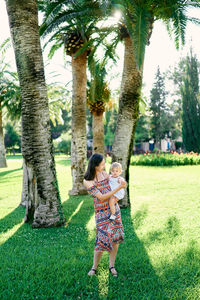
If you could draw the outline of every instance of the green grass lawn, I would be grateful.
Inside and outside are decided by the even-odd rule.
[[[98,275],[91,278],[86,275],[92,264],[95,235],[95,229],[93,203],[91,196],[68,197],[68,191],[71,187],[70,161],[61,156],[56,162],[58,181],[65,215],[67,222],[65,227],[42,229],[33,229],[27,224],[23,224],[24,208],[18,206],[20,202],[22,182],[22,161],[20,156],[14,160],[9,156],[8,167],[0,170],[0,299],[100,299],[200,299],[200,224],[199,220],[200,212],[200,166],[162,167],[153,167],[131,166],[131,178],[130,182],[131,196],[131,209],[122,209],[122,217],[125,233],[125,242],[120,245],[116,262],[119,278],[112,278],[108,271],[108,253],[104,253],[98,269]]]

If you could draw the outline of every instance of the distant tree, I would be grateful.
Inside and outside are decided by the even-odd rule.
[[[140,116],[137,123],[135,134],[135,144],[142,143],[140,142],[145,142],[149,141],[150,137],[149,130],[150,123],[149,125],[150,119],[148,116],[140,115]]]
[[[67,111],[65,110],[61,110],[61,116],[63,120],[62,124],[61,122],[60,124],[56,119],[54,123],[50,120],[51,131],[52,139],[56,139],[60,137],[62,133],[65,133],[69,131],[71,132],[71,110]],[[51,119],[51,116],[50,117]]]
[[[0,45],[0,49],[1,53],[0,58],[0,167],[7,167],[6,161],[5,150],[4,140],[3,125],[3,109],[5,109],[4,111],[11,120],[15,120],[20,118],[21,110],[21,101],[20,90],[17,73],[10,71],[10,65],[6,62],[5,58],[5,54],[7,50],[11,45],[10,43],[10,39],[8,38]]]
[[[112,146],[113,144],[115,132],[117,124],[117,120],[118,112],[116,107],[113,107],[111,110],[111,106],[105,113],[105,122],[104,126],[105,138],[105,144],[107,147],[108,149],[108,146]]]
[[[178,137],[182,136],[182,110],[181,97],[178,98],[174,99],[173,99],[172,103],[169,106],[169,112],[167,118],[167,126],[168,124],[167,132],[171,132],[171,136],[172,140],[176,140]]]
[[[70,94],[66,87],[67,86],[63,86],[56,84],[52,84],[47,86],[47,88],[49,103],[50,118],[51,134],[53,139],[56,139],[61,136],[61,134],[71,130],[71,99]]]
[[[187,76],[187,57],[183,57],[177,64],[173,69],[169,69],[166,74],[169,80],[171,80],[174,86],[173,91],[171,94],[172,99],[173,97],[173,101],[170,107],[170,111],[173,112],[173,117],[175,121],[171,123],[175,124],[174,125],[171,131],[172,133],[172,138],[175,139],[180,136],[182,136],[183,132],[182,128],[183,126],[183,117],[182,119],[183,113],[183,108],[182,99],[183,101],[181,90],[184,85],[184,80]],[[198,70],[200,66],[200,65],[199,61],[198,63]]]
[[[181,87],[183,84],[183,77],[185,76],[186,72],[186,58],[182,58],[173,68],[173,70],[171,67],[166,71],[165,76],[166,77],[170,80],[173,85],[173,89],[170,90],[170,98],[172,99],[172,103],[171,103],[169,108],[171,115],[172,119],[170,121],[171,125],[172,125],[170,130],[172,135],[172,139],[176,140],[175,139],[182,136],[182,104]]]
[[[163,138],[167,130],[166,126],[167,120],[166,113],[167,109],[166,100],[166,95],[164,79],[160,71],[159,67],[158,66],[157,72],[155,78],[154,86],[151,91],[150,94],[150,101],[151,121],[151,137],[154,138],[156,144],[159,146],[160,139]]]
[[[182,104],[183,114],[182,113],[183,126],[182,130],[183,134],[183,142],[185,147],[187,151],[191,151],[200,152],[200,105],[199,82],[199,70],[197,57],[191,51],[190,56],[187,57],[186,62],[186,73],[183,79],[183,83],[181,87]]]
[[[19,135],[11,124],[7,123],[5,127],[5,131],[6,129],[4,140],[6,148],[14,148],[16,146],[21,147],[21,139]]]

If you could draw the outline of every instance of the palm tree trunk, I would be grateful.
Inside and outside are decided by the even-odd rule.
[[[25,222],[31,222],[33,227],[43,227],[58,226],[64,223],[64,219],[60,201],[55,168],[55,164],[53,154],[53,149],[50,130],[50,126],[47,93],[44,74],[44,68],[38,26],[38,21],[37,0],[8,0],[6,1],[11,33],[15,52],[16,61],[20,84],[22,101],[22,152],[27,171],[28,191],[28,199],[26,207]]]
[[[103,117],[103,113],[98,114],[94,112],[92,113],[93,119],[92,127],[93,133],[93,153],[99,153],[103,155],[105,154],[104,151],[104,128]]]
[[[115,135],[112,152],[112,161],[117,161],[122,164],[123,172],[122,176],[128,181],[129,179],[129,175],[130,151],[130,147],[133,135],[135,130],[139,112],[139,102],[140,92],[142,84],[142,74],[138,70],[134,56],[133,45],[129,36],[124,39],[125,44],[124,63],[122,79],[120,96],[119,103],[119,109],[117,125]],[[120,205],[122,207],[126,207],[130,205],[128,186],[124,199],[121,200]]]
[[[1,100],[0,102],[0,168],[4,168],[7,167],[6,159],[5,152],[6,154],[4,142],[3,128],[2,115]]]
[[[83,184],[84,175],[86,167],[87,148],[86,145],[86,87],[87,79],[86,75],[87,61],[87,52],[85,52],[76,57],[72,56],[72,62],[73,84],[72,107],[72,129],[71,152],[71,168],[73,184],[72,189],[68,194],[73,195],[86,194],[87,192]]]
[[[127,183],[129,183],[130,174],[129,173],[129,168],[131,160],[131,157],[133,153],[133,149],[135,140],[135,133],[137,124],[137,120],[134,124],[133,129],[131,141],[129,148],[129,154],[127,162],[127,167],[125,175],[125,180],[126,178]],[[123,204],[125,208],[126,207],[129,205],[130,205],[130,191],[128,187],[127,186],[126,193],[125,197],[127,197],[122,201],[126,202]],[[127,206],[126,204],[127,201]]]
[[[28,193],[29,195],[28,190],[28,172],[27,167],[25,163],[25,161],[23,158],[23,181],[22,188],[21,201],[20,205],[24,207],[28,204]]]

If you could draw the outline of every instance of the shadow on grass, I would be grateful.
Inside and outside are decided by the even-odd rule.
[[[109,288],[107,299],[168,299],[162,296],[162,286],[160,281],[151,263],[148,255],[144,245],[137,236],[134,229],[131,216],[130,208],[121,210],[122,216],[122,222],[124,219],[125,241],[123,244],[119,246],[119,250],[118,255],[116,262],[116,267],[119,273],[119,277],[117,280],[110,275]],[[142,217],[147,213],[145,209]],[[141,220],[141,216],[138,218]]]
[[[98,284],[96,278],[91,282],[87,275],[92,262],[92,257],[89,253],[93,253],[94,245],[93,241],[88,241],[88,233],[86,226],[94,212],[93,203],[91,197],[85,196],[79,197],[71,197],[62,204],[66,219],[69,223],[66,227],[33,229],[27,224],[22,225],[0,248],[0,258],[1,262],[0,269],[0,287],[2,299],[13,299],[14,294],[16,299],[49,299],[79,299],[89,298],[98,299]]]
[[[158,243],[164,240],[165,240],[165,243],[170,243],[175,240],[174,239],[180,235],[181,235],[182,231],[181,233],[180,223],[176,216],[173,216],[169,217],[162,230],[158,230],[150,232],[144,237],[143,241],[145,244],[145,246],[149,246],[150,244],[159,242]]]
[[[4,233],[11,229],[16,225],[22,222],[23,218],[24,218],[25,210],[22,206],[19,206],[10,213],[4,217],[5,218],[0,219],[0,233]]]
[[[143,222],[146,217],[148,213],[148,210],[146,205],[144,205],[140,208],[142,209],[137,210],[136,214],[134,215],[133,222],[134,229],[136,230],[141,226],[143,225]]]
[[[92,262],[94,246],[94,239],[90,240],[86,226],[94,212],[92,198],[87,196],[73,196],[63,203],[63,208],[68,225],[66,227],[41,229],[32,229],[30,225],[24,224],[8,239],[0,246],[0,281],[1,299],[59,299],[127,299],[188,299],[194,289],[193,296],[197,292],[200,275],[200,252],[196,243],[192,242],[172,261],[163,261],[161,266],[156,266],[157,273],[152,265],[144,243],[138,238],[134,228],[129,208],[122,210],[122,216],[125,232],[125,242],[120,245],[116,263],[116,267],[119,273],[119,278],[108,277],[107,290],[106,298],[99,294],[99,277],[88,278],[87,273],[91,266]],[[171,232],[177,232],[178,223],[173,216],[167,220],[165,227]],[[143,223],[145,213],[139,219]],[[190,297],[190,299],[198,299],[198,297]]]
[[[195,300],[200,299],[199,289],[200,285],[200,251],[199,246],[196,241],[189,241],[187,246],[184,251],[176,256],[170,263],[167,261],[163,261],[160,272],[161,274],[161,280],[163,283],[164,292],[168,297],[168,299],[193,299]]]
[[[16,168],[18,169],[14,169],[6,171],[0,172],[0,178],[1,184],[2,182],[2,178],[1,177],[5,176],[9,174],[10,175],[12,173],[22,170],[22,168]]]

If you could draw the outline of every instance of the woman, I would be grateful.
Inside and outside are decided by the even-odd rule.
[[[84,184],[90,194],[93,196],[94,200],[95,217],[97,232],[94,252],[93,265],[91,269],[88,274],[90,276],[95,275],[97,267],[100,261],[103,251],[107,251],[110,253],[109,260],[109,270],[113,276],[117,277],[117,272],[114,266],[117,253],[118,249],[118,244],[124,240],[124,233],[122,224],[121,219],[120,209],[118,204],[116,202],[116,211],[115,215],[116,217],[114,221],[109,220],[110,215],[111,213],[109,205],[109,198],[111,197],[118,191],[126,186],[126,182],[124,181],[121,182],[118,187],[111,191],[109,183],[109,175],[104,171],[105,167],[105,162],[104,158],[101,154],[97,154],[92,155],[89,161],[88,168],[85,174],[84,179]]]

